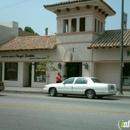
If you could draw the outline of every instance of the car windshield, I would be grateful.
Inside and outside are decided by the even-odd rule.
[[[91,78],[94,83],[103,83],[101,81],[95,78]]]

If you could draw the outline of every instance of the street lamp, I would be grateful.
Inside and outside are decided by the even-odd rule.
[[[120,83],[119,94],[123,95],[121,94],[123,94],[122,90],[123,86],[123,69],[124,65],[123,58],[123,39],[124,25],[124,0],[122,0],[122,4],[121,13],[121,39],[120,43],[121,41],[120,46]]]

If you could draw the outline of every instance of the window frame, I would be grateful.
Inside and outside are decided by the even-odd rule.
[[[18,81],[18,62],[10,62],[5,62],[4,75],[4,80],[11,81]],[[16,79],[8,79],[6,78],[7,68],[7,64],[9,63],[10,65],[8,66],[12,67],[11,63],[12,63],[16,64],[16,68],[15,68],[17,72],[16,73]],[[12,74],[11,73],[11,75],[12,75]]]

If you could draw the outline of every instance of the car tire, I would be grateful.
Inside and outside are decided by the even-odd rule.
[[[51,88],[50,91],[50,96],[52,96],[52,97],[57,95],[57,92],[55,88]]]
[[[95,94],[94,90],[87,90],[86,93],[86,97],[89,99],[94,99],[95,98]]]

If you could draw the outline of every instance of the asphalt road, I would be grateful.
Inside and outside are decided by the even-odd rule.
[[[111,98],[95,99],[91,100],[84,97],[74,97],[76,96],[64,97],[60,96],[54,97],[50,97],[49,95],[43,94],[33,94],[13,93],[9,93],[1,92],[0,95],[0,130],[119,130],[118,125],[119,123],[120,125],[123,118],[126,121],[130,120],[130,103],[129,99],[115,99]],[[123,128],[123,130],[125,129],[127,128]]]

